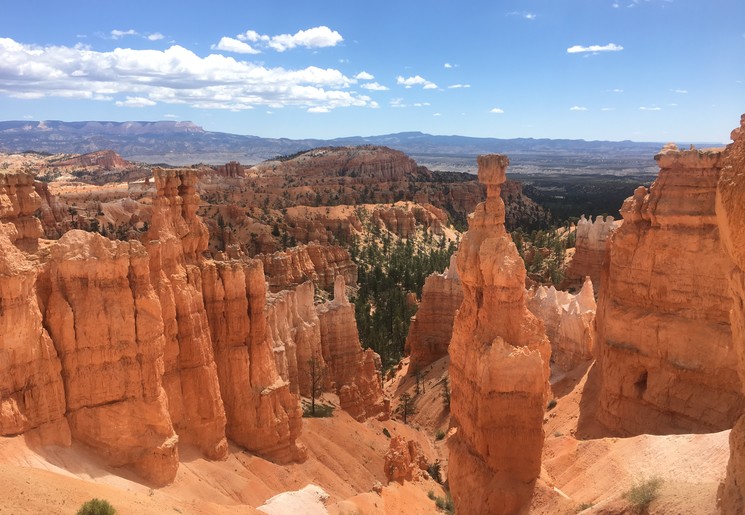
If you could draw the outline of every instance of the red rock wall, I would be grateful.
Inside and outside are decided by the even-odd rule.
[[[335,276],[341,274],[350,285],[357,282],[357,266],[352,260],[347,250],[341,247],[312,243],[307,245],[302,245],[268,255],[262,254],[256,257],[262,261],[269,285],[271,291],[276,292],[296,286],[310,279],[321,288],[326,289],[330,288],[333,284]]]
[[[722,165],[721,173],[717,188],[716,211],[718,226],[724,249],[733,262],[733,269],[728,277],[729,291],[733,300],[733,308],[730,315],[733,344],[737,357],[737,368],[742,386],[745,385],[745,216],[742,211],[745,204],[745,115],[742,115],[739,127],[732,132],[731,136],[734,142],[728,146]],[[730,433],[730,457],[726,478],[719,492],[719,506],[721,513],[730,514],[745,513],[745,416],[741,416]]]
[[[729,320],[732,303],[726,282],[733,266],[721,247],[715,212],[715,194],[721,166],[721,150],[678,150],[672,145],[656,155],[661,171],[648,192],[642,186],[625,202],[621,211],[625,221],[611,239],[607,270],[604,274],[597,311],[598,363],[602,376],[598,419],[613,432],[622,434],[710,432],[731,428],[744,407]]]
[[[416,314],[412,319],[407,337],[406,344],[410,357],[409,372],[415,373],[437,360],[447,355],[452,333],[455,316],[463,300],[463,291],[455,265],[455,256],[452,257],[450,268],[443,273],[433,273],[426,278],[422,291],[422,297]]]
[[[594,221],[585,219],[584,214],[577,223],[576,229],[575,252],[567,269],[564,282],[561,288],[580,286],[586,277],[590,277],[594,285],[601,285],[601,272],[605,258],[608,252],[608,243],[613,232],[620,226],[621,222],[615,221],[610,215],[604,219],[598,215]]]
[[[527,505],[540,472],[543,441],[543,419],[548,393],[550,347],[541,323],[527,310],[524,285],[525,269],[514,244],[504,228],[504,204],[500,197],[500,189],[509,161],[505,155],[479,156],[479,180],[487,186],[487,201],[477,206],[458,250],[457,267],[463,285],[464,299],[456,317],[450,346],[451,422],[458,430],[449,440],[450,457],[448,477],[456,508],[459,513],[516,513]]]

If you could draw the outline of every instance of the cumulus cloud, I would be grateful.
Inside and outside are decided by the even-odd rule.
[[[241,53],[259,53],[259,51],[246,43],[246,41],[281,52],[298,47],[313,48],[321,48],[334,46],[343,41],[343,37],[337,32],[325,26],[319,26],[305,30],[301,30],[294,34],[281,34],[273,36],[261,34],[254,30],[249,29],[243,33],[237,35],[236,38],[223,37],[215,48],[222,50]],[[245,46],[241,46],[231,43],[231,48],[220,48],[220,43],[227,39],[234,41],[243,42]],[[247,51],[233,50],[236,49],[245,49],[250,47],[253,51]]]
[[[364,89],[367,89],[373,91],[385,91],[389,90],[389,88],[376,82],[369,82],[371,83],[366,83],[361,85],[360,87]]]
[[[360,72],[354,76],[355,79],[362,80],[373,80],[375,77],[371,74],[365,71]]]
[[[125,36],[131,36],[140,35],[134,29],[122,30],[115,29],[110,31],[111,38],[116,39],[120,39]]]
[[[454,65],[450,63],[446,62],[445,64],[444,62],[444,68],[449,69],[451,69],[458,65]]]
[[[571,47],[567,48],[567,53],[582,53],[589,52],[593,53],[604,52],[614,52],[623,50],[622,46],[614,43],[610,43],[606,45],[593,45],[587,46],[575,45]]]
[[[587,111],[587,108],[582,106],[575,106],[577,105],[570,107],[570,111]]]
[[[259,50],[255,49],[245,42],[229,37],[222,37],[217,45],[212,45],[211,48],[214,49],[236,53],[247,54],[257,54],[261,53]]]
[[[164,39],[164,35],[158,32],[156,32],[147,35],[147,39],[151,41],[155,41]]]
[[[73,47],[28,45],[6,38],[0,38],[0,95],[22,99],[53,97],[88,99],[119,102],[121,106],[152,105],[148,103],[188,105],[195,108],[241,110],[261,106],[275,107],[332,108],[353,106],[374,107],[370,98],[348,89],[356,82],[336,69],[311,66],[298,69],[271,68],[217,54],[200,57],[184,47],[175,45],[163,50],[142,50],[119,48],[106,52],[99,52],[80,44]]]
[[[307,110],[310,113],[327,113],[331,110],[329,108],[322,106],[315,106],[317,107],[312,107]]]
[[[642,106],[638,109],[645,111],[661,111],[662,109],[662,108],[654,106],[652,107]]]
[[[530,21],[532,21],[536,19],[537,15],[533,13],[529,12],[521,11],[513,11],[506,14],[509,16],[519,16]]]
[[[397,84],[405,86],[406,88],[410,88],[416,85],[419,85],[423,86],[423,89],[436,89],[437,85],[433,82],[429,81],[418,75],[406,78],[402,76],[397,76]]]
[[[680,94],[687,94],[688,92],[687,90],[683,89],[675,89],[670,91]]]
[[[612,107],[604,107],[600,109],[602,110],[600,111],[612,111],[616,109]]]
[[[472,86],[469,84],[455,84],[448,86],[448,89],[456,89],[465,88],[469,88]]]
[[[441,116],[441,113],[437,112],[438,113],[433,113],[433,117],[434,116],[438,117]]]
[[[624,91],[625,90],[618,88],[614,88],[616,89],[609,90],[610,92],[617,93],[623,93]]]
[[[496,107],[489,110],[489,113],[498,114],[503,114],[504,112],[504,110],[500,108],[496,108]]]

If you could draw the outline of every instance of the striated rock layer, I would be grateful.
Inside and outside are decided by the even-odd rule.
[[[551,344],[551,362],[561,370],[568,371],[582,363],[592,360],[595,341],[595,321],[596,303],[591,279],[587,277],[580,292],[576,295],[550,287],[540,286],[533,292],[528,301],[528,307],[534,315],[543,321],[547,335]]]
[[[150,261],[151,281],[159,295],[162,311],[165,341],[163,382],[169,401],[168,406],[174,426],[181,440],[198,445],[209,458],[221,458],[227,456],[227,443],[225,437],[226,418],[220,392],[209,327],[202,294],[202,279],[199,265],[201,254],[207,248],[208,238],[207,228],[196,215],[199,199],[195,189],[197,178],[193,171],[182,169],[165,169],[155,168],[153,172],[157,189],[150,229],[144,238]]]
[[[463,291],[455,264],[456,255],[451,257],[450,267],[443,273],[433,273],[426,278],[422,291],[422,297],[416,314],[412,319],[406,341],[406,348],[410,355],[409,372],[415,373],[430,364],[447,355],[452,334],[454,319],[463,299]]]
[[[44,323],[60,356],[70,430],[75,439],[91,447],[114,466],[130,465],[142,476],[158,484],[165,484],[174,479],[178,465],[177,438],[167,409],[168,401],[162,385],[164,340],[160,301],[150,282],[148,256],[140,242],[112,241],[98,234],[75,230],[65,234],[50,250],[50,257],[38,287],[45,308]]]
[[[726,283],[733,266],[721,247],[715,212],[715,199],[722,158],[721,150],[679,150],[672,144],[656,156],[661,171],[649,191],[640,186],[620,209],[625,221],[612,237],[598,305],[597,320],[598,364],[603,379],[599,398],[598,419],[608,428],[620,434],[710,432],[731,428],[744,407],[728,316],[733,304]]]
[[[612,235],[621,224],[620,220],[616,222],[612,216],[603,217],[597,216],[594,221],[586,219],[583,215],[578,222],[576,228],[575,252],[566,271],[563,287],[568,287],[581,284],[585,277],[590,277],[594,285],[601,285],[601,272],[604,260],[608,252],[608,243]]]
[[[745,115],[742,115],[739,127],[732,132],[731,137],[733,141],[727,148],[717,189],[716,206],[717,221],[723,246],[727,254],[734,263],[728,278],[729,290],[733,300],[733,308],[730,313],[733,344],[737,357],[737,369],[742,384],[745,385],[745,214],[742,209],[745,204]],[[719,493],[720,508],[722,513],[731,514],[745,513],[745,416],[741,416],[730,433],[730,456],[726,478]]]
[[[323,358],[326,364],[328,376],[333,383],[339,396],[341,408],[360,421],[374,416],[386,420],[390,415],[390,401],[383,396],[381,373],[382,366],[380,358],[372,349],[363,350],[359,338],[353,305],[347,300],[344,278],[340,275],[335,278],[334,291],[334,299],[316,307],[319,320]]]
[[[306,245],[302,245],[268,255],[262,254],[256,257],[262,261],[271,292],[276,292],[296,286],[310,279],[321,288],[326,289],[332,286],[337,275],[341,274],[349,285],[357,282],[357,266],[352,260],[347,250],[338,246],[321,245],[317,243],[313,243]]]
[[[487,200],[478,206],[469,220],[469,228],[458,250],[457,267],[463,287],[464,299],[456,317],[450,346],[451,420],[457,431],[449,440],[450,451],[449,480],[457,512],[464,513],[516,513],[529,502],[535,482],[540,473],[543,441],[543,418],[548,392],[550,346],[541,322],[527,310],[524,287],[525,267],[504,225],[504,204],[499,195],[509,160],[503,155],[485,155],[478,158],[479,180],[487,186]]]

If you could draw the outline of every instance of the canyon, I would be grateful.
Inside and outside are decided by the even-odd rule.
[[[520,252],[552,260],[554,250],[509,234],[543,218],[544,208],[527,200],[521,186],[508,180],[509,157],[491,153],[478,158],[478,182],[427,170],[399,151],[377,147],[324,147],[246,167],[234,162],[218,167],[138,169],[108,153],[39,162],[39,178],[19,165],[0,172],[0,473],[10,510],[67,513],[92,495],[110,499],[122,512],[246,513],[433,513],[442,506],[460,513],[629,513],[637,509],[625,494],[646,476],[663,485],[645,509],[650,513],[739,513],[745,510],[745,346],[745,251],[742,206],[745,201],[745,115],[728,148],[682,150],[670,144],[657,153],[658,177],[649,188],[640,186],[621,208],[622,220],[589,217],[555,231],[566,276],[552,285],[543,274],[529,274]],[[367,344],[364,317],[387,306],[360,301],[360,291],[378,279],[368,261],[389,259],[382,249],[396,246],[434,264],[434,250],[457,252],[421,274],[420,289],[402,287],[400,311],[412,316],[405,337],[406,357],[390,365]],[[388,262],[383,273],[400,273]]]

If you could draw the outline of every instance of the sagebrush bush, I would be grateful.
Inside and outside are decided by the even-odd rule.
[[[83,504],[77,512],[77,515],[113,515],[117,513],[113,506],[108,501],[96,498],[93,498]]]
[[[659,488],[662,484],[662,479],[656,476],[648,479],[641,478],[635,482],[634,486],[625,492],[624,492],[623,496],[629,503],[638,508],[646,508],[657,497]]]

